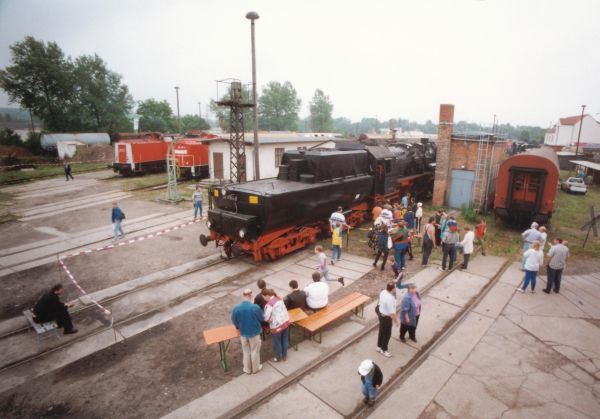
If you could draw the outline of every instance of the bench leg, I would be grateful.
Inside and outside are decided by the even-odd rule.
[[[359,318],[364,319],[364,304],[357,307],[353,310],[355,315],[358,317],[361,317]],[[360,311],[360,315],[359,313]]]
[[[296,350],[294,351],[298,351],[298,345],[301,340],[302,339],[297,339],[299,340],[294,342],[293,335],[294,330],[298,331],[298,327],[293,324],[290,325],[289,340],[289,346],[293,347]],[[303,330],[303,338],[304,336],[304,328]]]
[[[228,370],[228,366],[227,361],[226,354],[230,341],[225,341],[227,342],[219,342],[220,360],[222,366],[225,372],[229,371]]]
[[[323,328],[319,329],[317,333],[313,334],[312,335],[312,339],[316,342],[320,344],[322,343],[322,329]],[[317,340],[317,336],[318,334],[318,338]]]

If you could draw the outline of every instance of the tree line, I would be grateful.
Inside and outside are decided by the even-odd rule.
[[[39,41],[32,37],[26,37],[23,41],[17,42],[10,47],[12,64],[0,71],[0,87],[7,92],[11,102],[18,103],[43,122],[45,130],[52,132],[95,131],[113,133],[132,130],[131,112],[135,109],[135,113],[140,117],[139,126],[140,131],[185,132],[191,129],[208,129],[211,125],[199,115],[184,115],[178,120],[167,100],[149,99],[136,103],[120,75],[110,70],[105,62],[97,55],[82,55],[74,59],[66,55],[56,43]],[[333,103],[323,90],[316,89],[309,103],[309,116],[301,120],[299,113],[302,102],[291,82],[271,81],[264,86],[257,99],[258,126],[262,130],[277,131],[331,132],[357,136],[363,133],[378,133],[383,129],[391,128],[435,134],[438,126],[430,120],[421,124],[401,118],[381,121],[376,118],[363,118],[356,123],[345,117],[333,118]],[[508,137],[530,142],[542,141],[545,130],[539,127],[503,125],[496,127],[498,132]],[[216,117],[216,125],[226,132],[229,127],[229,111],[212,100],[209,106]],[[460,120],[455,126],[455,131],[485,131],[490,129]],[[252,110],[246,107],[244,113],[246,129],[252,130]],[[249,91],[244,91],[243,96],[246,103],[250,101]]]

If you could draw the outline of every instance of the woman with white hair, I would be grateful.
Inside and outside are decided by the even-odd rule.
[[[533,222],[529,229],[528,229],[522,233],[523,245],[523,252],[527,251],[531,246],[534,241],[539,241],[541,242],[543,238],[541,234],[538,230],[539,225],[537,222]]]

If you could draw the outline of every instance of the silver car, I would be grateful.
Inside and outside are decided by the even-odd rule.
[[[566,192],[586,194],[587,190],[587,187],[583,179],[575,177],[570,177],[566,181],[561,182],[561,189]]]

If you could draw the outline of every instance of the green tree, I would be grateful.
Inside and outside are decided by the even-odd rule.
[[[139,103],[136,114],[140,115],[139,127],[140,131],[173,132],[177,130],[177,122],[174,116],[170,105],[166,100],[160,101],[153,99],[148,99]]]
[[[46,129],[53,131],[68,131],[75,119],[70,113],[76,100],[73,85],[73,65],[69,59],[65,58],[64,53],[57,44],[53,42],[45,43],[28,36],[23,41],[15,43],[10,47],[12,64],[0,72],[0,88],[6,91],[11,102],[17,102],[23,107],[30,110],[44,121]]]
[[[23,142],[18,134],[16,134],[13,130],[8,128],[0,129],[0,145],[19,146],[24,146]]]
[[[211,128],[207,121],[197,115],[193,115],[189,114],[181,117],[182,131],[186,132],[193,129],[200,130],[206,130]]]
[[[293,131],[297,130],[299,117],[298,114],[301,104],[301,100],[297,98],[297,93],[292,84],[288,80],[283,84],[274,81],[268,83],[261,93],[258,103],[259,128],[265,130],[284,131],[288,130]]]
[[[78,113],[84,129],[94,129],[98,131],[106,131],[111,133],[122,131],[131,130],[131,123],[127,117],[133,106],[133,100],[126,85],[122,84],[120,75],[109,70],[103,60],[96,54],[92,56],[80,56],[75,60],[74,79],[76,84],[77,98],[76,109],[72,113]]]
[[[220,129],[224,132],[229,132],[230,128],[230,111],[228,107],[218,105],[216,101],[211,99],[209,107],[216,117],[217,123]],[[252,131],[253,127],[252,108],[247,107],[243,108],[244,128],[246,132]],[[242,85],[242,101],[244,102],[251,103],[250,94],[246,86]],[[226,94],[225,94],[217,100],[221,101],[228,101],[231,97],[231,88],[229,88]],[[259,96],[256,100],[260,100]]]
[[[530,138],[530,134],[528,130],[522,130],[519,135],[519,139],[520,141],[529,142]]]
[[[313,97],[310,103],[310,119],[312,132],[331,132],[334,130],[334,126],[332,117],[333,105],[327,95],[320,89],[316,89]]]

